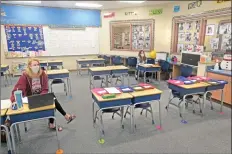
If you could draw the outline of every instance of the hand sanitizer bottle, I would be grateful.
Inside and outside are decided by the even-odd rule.
[[[219,70],[219,64],[217,59],[216,62],[216,63],[214,67],[214,70],[217,70],[215,71]]]

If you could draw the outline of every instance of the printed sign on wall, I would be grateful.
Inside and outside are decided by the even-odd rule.
[[[125,15],[137,15],[137,12],[125,12]]]
[[[180,10],[180,6],[178,5],[176,6],[174,6],[173,11],[174,12],[179,12]]]
[[[188,4],[188,9],[193,9],[201,6],[202,4],[202,0],[198,0],[194,2]]]
[[[163,13],[163,9],[154,9],[149,11],[149,15],[158,15]]]
[[[104,14],[104,18],[111,18],[115,16],[115,12],[109,12],[111,13],[106,13]]]

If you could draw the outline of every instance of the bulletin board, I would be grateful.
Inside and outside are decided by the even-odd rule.
[[[5,30],[6,38],[7,42],[8,52],[15,52],[22,51],[20,52],[33,51],[35,52],[40,51],[45,51],[44,37],[43,34],[43,27],[41,26],[21,26],[9,25],[5,25]]]

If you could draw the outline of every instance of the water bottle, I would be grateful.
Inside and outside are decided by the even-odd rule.
[[[22,95],[22,91],[20,90],[18,90],[14,92],[15,100],[16,100],[17,110],[23,110],[23,106]]]

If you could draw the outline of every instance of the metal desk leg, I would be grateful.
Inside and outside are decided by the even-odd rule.
[[[95,112],[94,105],[95,102],[93,100],[92,105],[92,113],[93,123],[94,126],[95,122],[95,117],[94,114],[95,116],[94,110]]]
[[[108,87],[109,80],[109,76],[107,74],[106,76],[106,87]]]
[[[15,153],[16,152],[15,141],[15,134],[14,133],[16,132],[15,129],[16,131],[15,124],[12,124],[10,128],[11,135],[12,143],[12,152]]]
[[[24,122],[24,127],[26,133],[28,131],[26,122]]]
[[[186,123],[188,122],[185,120],[183,115],[185,111],[185,104],[186,96],[188,95],[184,95],[183,100],[184,101],[182,101],[178,104],[179,108],[180,116],[182,120],[180,121],[185,124]]]
[[[7,69],[10,81],[11,86],[12,85],[12,81],[10,71],[8,70]]]
[[[103,113],[101,109],[99,110],[100,118],[100,140],[103,139],[105,133],[104,132],[104,128],[102,115]]]
[[[146,83],[146,70],[144,73],[144,83]]]
[[[223,114],[223,107],[224,97],[223,93],[224,91],[225,90],[221,89],[221,106],[220,113]]]
[[[206,98],[207,91],[205,94],[204,92],[203,98],[203,102],[201,106],[202,117],[203,115],[204,117],[204,111]],[[193,103],[194,103],[194,102],[193,101]],[[200,104],[201,104],[201,103],[200,102]]]
[[[133,134],[135,130],[135,122],[134,118],[135,120],[134,111],[134,105],[131,105],[130,108],[130,114],[131,112],[130,116],[131,120],[130,118],[131,122],[131,130]]]
[[[139,83],[140,78],[139,74],[140,76],[140,70],[138,68],[137,73],[137,82]]]
[[[72,96],[71,81],[69,77],[67,79],[68,84],[67,82],[68,86],[69,95]]]
[[[159,118],[160,126],[155,127],[160,130],[161,128],[162,130],[162,126],[161,115],[161,104],[160,100],[158,100],[159,104]]]
[[[121,126],[123,130],[124,128],[123,118],[124,116],[124,107],[125,106],[121,107]]]

